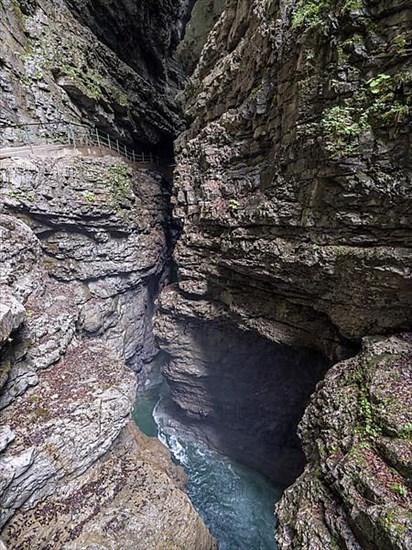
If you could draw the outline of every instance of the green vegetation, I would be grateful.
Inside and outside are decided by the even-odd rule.
[[[346,106],[347,107],[335,106],[324,112],[322,123],[323,133],[326,139],[326,149],[336,156],[340,156],[352,153],[358,145],[360,136],[370,128],[367,113],[359,111],[352,107]]]
[[[403,439],[407,439],[411,437],[412,435],[412,424],[410,423],[406,423],[403,427],[399,435]]]
[[[35,395],[31,395],[33,396],[28,397],[28,401],[31,403],[35,403],[39,401],[40,399],[40,397]]]
[[[292,28],[296,28],[304,24],[309,27],[316,26],[320,24],[323,20],[325,11],[334,8],[335,0],[299,0],[292,17]]]
[[[19,77],[18,76],[20,82],[25,86],[29,86],[32,84],[32,80],[25,72],[24,74],[20,74]]]
[[[373,418],[372,409],[368,394],[366,388],[363,386],[360,387],[359,406],[360,413],[363,423],[363,427],[365,434],[371,436],[375,436],[379,433],[379,429],[374,426]]]
[[[407,488],[403,485],[399,483],[396,483],[391,486],[392,491],[396,494],[402,497],[407,497],[408,492]]]
[[[63,74],[74,81],[82,92],[91,99],[100,100],[103,96],[102,86],[104,81],[103,77],[94,71],[90,70],[84,72],[77,67],[70,65],[63,64],[61,68]]]
[[[34,414],[40,419],[40,418],[46,420],[49,416],[49,410],[48,408],[44,406],[45,407],[39,407],[34,410]]]
[[[95,71],[89,69],[85,71],[80,70],[78,67],[66,64],[62,64],[60,68],[61,72],[67,77],[73,80],[82,92],[88,97],[97,101],[102,99],[105,94],[111,96],[121,107],[127,107],[129,104],[128,95],[117,88],[112,86],[107,79]]]
[[[86,192],[85,197],[88,202],[95,202],[96,198],[95,194],[91,192]]]
[[[127,197],[130,193],[131,187],[130,175],[128,167],[122,163],[117,163],[109,166],[108,171],[109,179],[108,179],[111,189],[113,196],[117,202],[123,198]]]
[[[381,73],[376,76],[376,77],[371,79],[367,81],[367,83],[372,94],[378,94],[383,93],[381,92],[385,90],[385,85],[387,81],[391,79],[391,75]]]
[[[333,14],[339,15],[354,10],[359,10],[363,8],[363,4],[362,0],[299,0],[292,15],[292,28],[296,28],[304,25],[309,28],[318,26],[328,22]]]
[[[365,85],[351,98],[343,105],[336,105],[324,111],[321,124],[326,143],[324,147],[336,157],[352,154],[355,151],[363,134],[371,128],[388,124],[396,124],[404,121],[409,113],[409,107],[398,99],[395,99],[395,90],[411,79],[411,74],[406,72],[393,76],[382,73],[368,80]]]
[[[18,0],[12,0],[12,4],[13,10],[20,23],[24,26],[25,21],[25,17],[22,11],[20,4]]]
[[[233,198],[229,200],[229,209],[232,211],[236,211],[238,210],[240,206],[240,202],[236,199],[233,199]]]

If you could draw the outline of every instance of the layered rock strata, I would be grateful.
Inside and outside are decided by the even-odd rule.
[[[168,183],[162,175],[152,170],[139,169],[125,162],[119,157],[87,157],[69,150],[53,152],[53,157],[31,155],[21,158],[6,159],[0,162],[0,196],[2,212],[19,216],[28,224],[40,240],[48,272],[59,281],[79,283],[78,298],[82,303],[78,327],[89,337],[102,337],[137,371],[156,354],[151,328],[153,298],[168,259]]]
[[[206,441],[209,445],[262,472],[280,484],[288,485],[303,471],[304,459],[296,434],[297,425],[303,414],[305,405],[315,385],[325,371],[327,363],[320,354],[304,349],[294,349],[274,343],[249,331],[239,330],[223,309],[204,300],[197,303],[196,316],[178,292],[171,289],[164,292],[159,302],[154,327],[160,347],[167,355],[168,359],[162,369],[171,391],[172,403],[164,403],[163,407],[180,429]]]
[[[167,2],[145,3],[143,7],[131,2],[120,3],[37,0],[4,0],[0,6],[0,39],[2,44],[0,74],[0,122],[5,124],[34,123],[48,123],[62,120],[92,124],[124,140],[137,145],[154,146],[170,156],[170,143],[181,124],[181,118],[173,98],[184,76],[173,54],[182,30],[182,19],[186,13],[186,2],[171,3]],[[6,128],[0,137],[2,143],[24,138],[17,131]],[[56,128],[46,127],[42,129],[42,137],[49,135],[56,139]]]
[[[376,334],[383,336],[406,331],[412,326],[412,297],[411,264],[412,208],[410,160],[411,71],[410,58],[411,45],[410,12],[405,2],[314,2],[229,0],[220,18],[209,35],[199,61],[181,98],[190,126],[176,141],[177,162],[174,185],[175,215],[184,227],[174,255],[179,267],[178,284],[163,294],[155,326],[161,343],[170,354],[170,363],[164,370],[172,389],[172,397],[184,416],[207,427],[215,388],[208,385],[219,363],[214,339],[201,340],[214,323],[221,327],[222,339],[233,327],[241,332],[234,347],[229,336],[229,348],[234,357],[247,339],[303,349],[313,349],[335,362],[357,353],[363,337]],[[304,485],[300,484],[285,505],[295,512],[281,514],[281,547],[316,548],[316,543],[303,538],[300,514],[305,514]],[[392,548],[403,547],[399,539],[369,533],[378,516],[361,510],[369,534],[358,538],[361,520],[357,524],[355,538],[368,549],[389,540]],[[337,422],[351,412],[352,402],[333,412]],[[350,471],[345,490],[356,492],[357,477]],[[330,523],[335,540],[352,547],[338,532],[340,526]],[[250,368],[251,381],[261,362],[256,344],[256,365]],[[347,514],[340,517],[341,530],[350,529]],[[336,499],[344,490],[338,483],[334,487]],[[237,361],[240,373],[250,359]],[[368,392],[372,390],[372,377],[364,381]],[[394,497],[382,492],[380,499],[390,502]],[[334,396],[330,392],[328,408],[334,408]],[[327,520],[321,515],[316,515],[321,526]],[[306,365],[316,379],[311,360]],[[313,499],[310,513],[318,513]],[[355,437],[354,424],[346,429]],[[408,383],[406,378],[400,382],[399,390]],[[276,391],[269,397],[276,403]],[[274,380],[278,373],[272,365]],[[316,477],[308,477],[316,485]]]
[[[37,157],[9,159],[1,163],[3,213],[1,219],[1,331],[2,343],[0,405],[2,409],[1,454],[1,515],[2,537],[8,548],[66,548],[99,544],[99,548],[118,547],[126,539],[137,544],[144,532],[146,548],[167,548],[170,543],[211,549],[213,541],[182,490],[181,475],[166,457],[156,459],[157,444],[143,439],[130,428],[125,432],[135,399],[136,377],[125,365],[124,360],[137,369],[155,353],[151,331],[151,293],[162,272],[166,255],[164,217],[166,213],[160,175],[131,167],[114,157],[92,158],[66,153],[60,158]],[[127,501],[128,516],[119,519]]]

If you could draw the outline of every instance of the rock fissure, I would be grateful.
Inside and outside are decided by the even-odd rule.
[[[412,105],[410,11],[406,2],[281,0],[160,0],[154,3],[61,0],[3,0],[0,5],[0,104],[1,142],[13,147],[21,139],[16,124],[44,123],[43,141],[54,137],[46,127],[60,119],[97,128],[128,146],[159,154],[176,163],[172,184],[169,167],[137,166],[105,150],[97,155],[85,148],[7,153],[0,161],[0,410],[0,529],[7,548],[163,548],[213,549],[215,543],[184,492],[182,474],[158,443],[145,437],[129,422],[138,378],[143,383],[160,346],[170,397],[159,406],[181,430],[289,487],[277,507],[279,548],[405,549],[410,547],[411,329],[412,325],[410,123]]]

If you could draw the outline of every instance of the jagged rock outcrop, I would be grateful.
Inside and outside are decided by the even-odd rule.
[[[411,324],[410,240],[412,223],[408,125],[411,96],[408,15],[405,4],[395,2],[389,11],[383,3],[362,2],[357,8],[338,3],[330,16],[316,26],[309,17],[299,24],[299,14],[306,13],[299,2],[230,2],[207,42],[198,65],[184,93],[185,109],[193,124],[177,141],[177,168],[175,173],[176,215],[185,225],[175,254],[181,273],[180,287],[195,310],[198,297],[220,302],[242,323],[270,339],[292,345],[314,346],[332,358],[342,356],[349,340],[356,341],[366,334],[393,331]],[[331,46],[329,34],[334,27],[334,40]]]
[[[19,216],[30,225],[40,240],[48,272],[61,281],[78,282],[78,299],[82,304],[78,325],[88,336],[102,336],[129,364],[138,370],[156,354],[151,328],[153,297],[168,259],[168,184],[162,175],[152,170],[135,168],[118,157],[87,157],[69,150],[53,152],[53,157],[31,155],[27,157],[7,159],[0,162],[0,179],[2,183],[0,193],[1,211]]]
[[[365,338],[362,353],[333,367],[318,387],[301,422],[299,431],[308,461],[305,471],[292,487],[286,491],[277,509],[280,523],[277,536],[281,548],[288,549],[315,548],[361,548],[382,550],[411,548],[412,497],[409,485],[412,473],[412,394],[411,390],[412,364],[412,341],[410,333],[390,338]]]
[[[63,120],[92,124],[131,145],[154,151],[170,163],[171,141],[181,125],[181,115],[173,98],[184,77],[174,54],[189,6],[185,0],[175,3],[93,2],[34,0],[6,0],[0,4],[0,146],[27,145],[26,149],[4,151],[0,158],[0,472],[0,534],[8,549],[79,548],[187,548],[212,549],[216,545],[183,490],[184,477],[157,441],[144,438],[130,422],[138,378],[126,365],[139,372],[157,353],[151,328],[154,297],[167,271],[171,240],[168,167],[138,166],[99,148],[66,148],[55,143],[67,143],[68,126],[38,124]],[[36,123],[21,130],[9,126],[23,122]],[[39,143],[44,145],[41,149],[30,146]]]

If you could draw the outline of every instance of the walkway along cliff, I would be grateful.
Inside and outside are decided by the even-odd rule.
[[[405,0],[213,0],[110,3],[72,0],[0,0],[0,124],[10,129],[0,137],[5,147],[18,146],[20,125],[66,123],[94,128],[126,149],[176,159],[173,183],[159,167],[136,164],[119,151],[80,149],[54,144],[55,150],[0,154],[0,451],[1,539],[8,548],[140,548],[204,550],[217,546],[184,492],[184,476],[157,441],[145,438],[130,421],[136,386],[160,347],[167,359],[162,369],[171,391],[168,406],[188,433],[281,483],[290,485],[277,507],[277,539],[280,549],[408,549],[411,545],[411,453],[412,195],[410,141],[411,103],[411,9]]]

